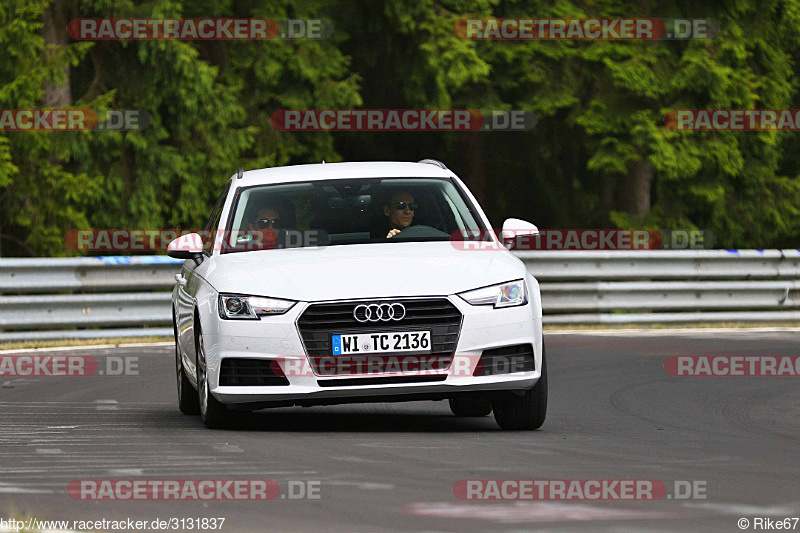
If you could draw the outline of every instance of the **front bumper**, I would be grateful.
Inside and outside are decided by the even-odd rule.
[[[222,403],[244,407],[251,405],[257,408],[275,405],[342,403],[353,401],[383,401],[449,397],[464,394],[503,390],[519,390],[532,388],[541,375],[542,349],[542,314],[535,311],[535,300],[523,306],[504,309],[494,309],[488,306],[472,306],[456,296],[448,296],[448,300],[461,312],[463,318],[453,357],[452,369],[475,364],[483,350],[521,344],[532,344],[535,363],[534,370],[474,377],[471,372],[447,372],[442,380],[424,382],[413,380],[402,383],[334,385],[331,381],[341,377],[319,376],[311,368],[297,324],[299,318],[310,304],[302,302],[283,315],[247,321],[216,319],[213,324],[203,324],[209,384],[213,395]],[[240,386],[220,385],[220,367],[224,358],[278,360],[282,368],[290,358],[308,371],[287,374],[288,386]],[[349,374],[344,379],[357,377]],[[320,379],[327,383],[320,385]]]

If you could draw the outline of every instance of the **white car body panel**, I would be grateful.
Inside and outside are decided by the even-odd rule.
[[[206,273],[222,291],[243,294],[266,295],[277,298],[308,301],[423,295],[447,295],[521,278],[519,260],[508,252],[456,250],[450,242],[410,242],[399,244],[357,244],[310,248],[271,250],[226,254],[213,258],[213,264]]]

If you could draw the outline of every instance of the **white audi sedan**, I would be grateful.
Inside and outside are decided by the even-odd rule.
[[[498,425],[506,429],[537,429],[545,422],[547,402],[547,377],[539,284],[508,248],[515,237],[537,233],[535,225],[515,218],[505,221],[502,232],[492,230],[489,221],[464,183],[440,161],[424,160],[417,163],[377,162],[303,165],[237,172],[224,187],[203,232],[186,235],[170,243],[168,255],[185,260],[172,297],[179,408],[185,414],[199,414],[207,427],[224,427],[235,410],[253,411],[271,407],[323,405],[358,402],[447,400],[455,416],[484,416],[493,412]]]

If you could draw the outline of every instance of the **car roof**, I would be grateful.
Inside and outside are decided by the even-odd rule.
[[[452,177],[453,173],[449,170],[430,163],[394,162],[346,162],[342,163],[329,163],[297,165],[245,171],[241,180],[236,180],[234,175],[235,186],[243,187],[263,184],[318,180],[368,178],[389,178],[393,177],[404,178],[445,178]]]

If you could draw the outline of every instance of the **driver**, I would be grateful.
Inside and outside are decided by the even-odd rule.
[[[384,214],[387,218],[390,228],[385,238],[391,238],[410,226],[413,220],[418,204],[414,202],[414,197],[409,191],[395,191],[388,202],[383,205]]]
[[[282,228],[281,221],[281,217],[278,210],[271,206],[265,206],[259,210],[254,220],[250,221],[248,224],[250,230],[262,230],[269,229],[278,230]]]
[[[247,223],[248,232],[240,235],[237,239],[237,245],[242,245],[251,250],[257,250],[272,249],[277,247],[278,233],[283,227],[281,214],[277,206],[268,204],[261,206],[254,216]]]

